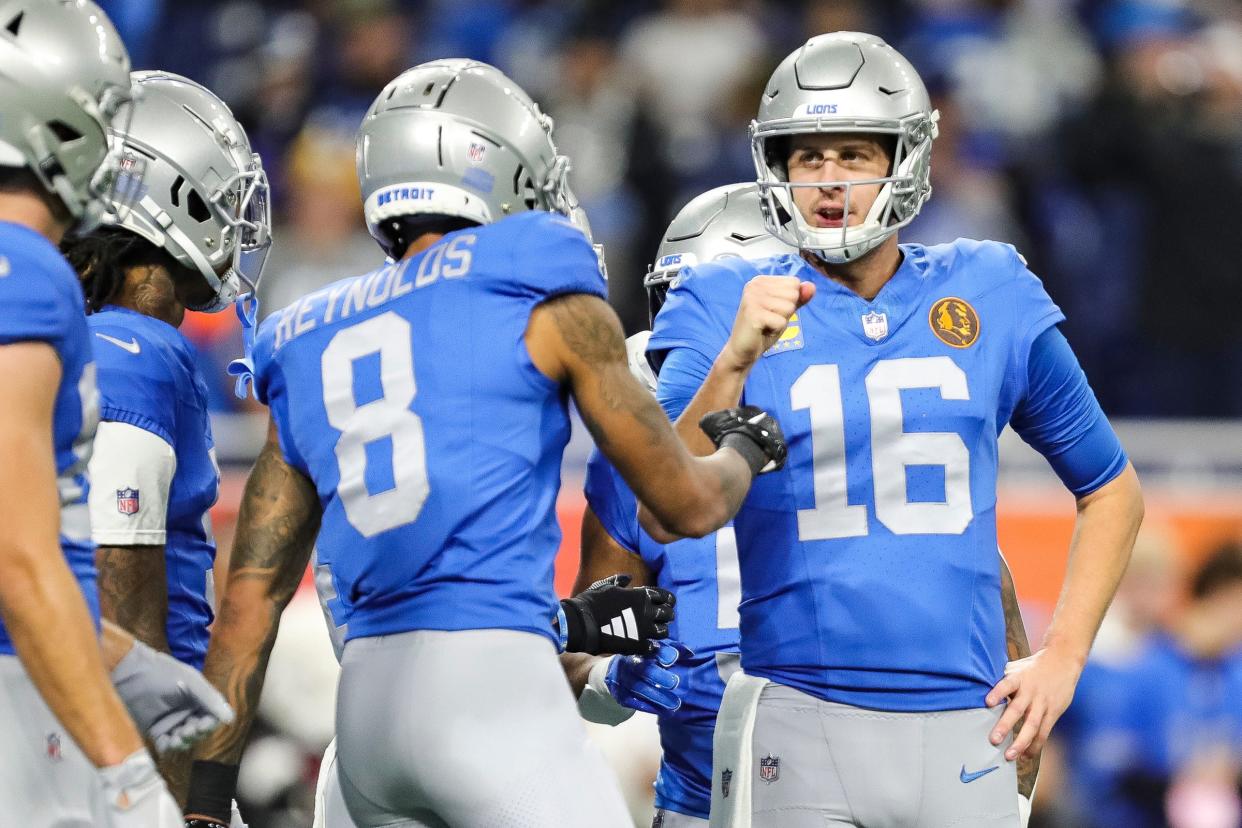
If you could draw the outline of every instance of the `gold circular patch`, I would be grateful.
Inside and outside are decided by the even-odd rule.
[[[956,297],[947,297],[934,302],[929,314],[929,324],[934,334],[944,343],[954,348],[968,348],[978,339],[980,328],[979,318],[973,307],[964,300]]]

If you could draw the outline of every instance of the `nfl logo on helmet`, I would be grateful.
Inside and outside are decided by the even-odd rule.
[[[119,513],[126,515],[131,515],[136,514],[139,510],[139,490],[131,488],[125,488],[116,490],[117,504],[117,509]]]

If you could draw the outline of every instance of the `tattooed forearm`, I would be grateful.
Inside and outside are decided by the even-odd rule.
[[[599,298],[583,294],[572,294],[552,300],[547,305],[561,338],[577,360],[589,369],[584,373],[592,388],[575,388],[576,395],[590,397],[594,405],[579,403],[580,414],[597,445],[602,448],[611,445],[608,432],[601,424],[599,415],[605,413],[620,413],[628,416],[641,427],[649,439],[658,445],[674,438],[667,417],[651,396],[643,391],[629,373],[622,329],[616,317]]]
[[[169,652],[166,629],[167,617],[167,589],[165,571],[164,547],[152,545],[136,546],[99,546],[96,551],[96,564],[98,572],[98,590],[102,615],[127,631],[137,639],[162,652]]]
[[[1007,654],[1008,660],[1012,661],[1027,657],[1031,652],[1020,609],[1012,576],[1006,564],[1001,560],[1001,599],[1005,622]]]
[[[284,462],[274,438],[268,441],[248,479],[242,503],[224,598],[212,636],[204,668],[204,675],[223,692],[236,715],[233,723],[218,730],[196,753],[196,758],[238,764],[255,714],[280,616],[304,574],[320,519],[320,507],[313,484]]]
[[[1005,620],[1007,657],[1009,662],[1030,656],[1031,650],[1017,599],[1015,585],[1007,565],[1002,558],[1001,563],[1001,600]],[[1023,755],[1018,759],[1017,772],[1019,793],[1029,798],[1032,794],[1039,771],[1040,756],[1030,757]]]

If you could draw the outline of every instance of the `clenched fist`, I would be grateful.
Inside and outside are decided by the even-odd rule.
[[[745,286],[731,334],[723,352],[740,368],[749,368],[774,344],[784,331],[791,316],[815,295],[814,283],[801,281],[794,276],[760,275],[752,278]]]

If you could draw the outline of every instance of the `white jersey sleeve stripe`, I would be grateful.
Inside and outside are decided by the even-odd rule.
[[[175,451],[165,440],[151,432],[126,423],[105,421],[100,423],[94,443],[94,451],[89,467],[91,482],[89,501],[92,539],[100,545],[163,545],[166,540],[166,520],[170,487],[176,468]]]

